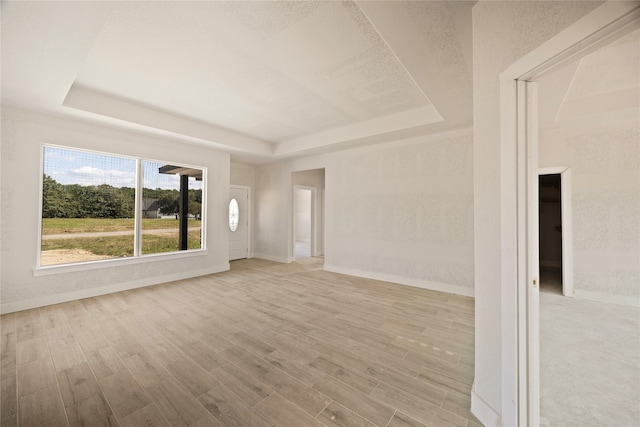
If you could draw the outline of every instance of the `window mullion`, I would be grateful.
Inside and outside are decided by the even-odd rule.
[[[135,202],[134,225],[134,257],[138,257],[141,256],[142,236],[142,216],[143,190],[143,175],[142,160],[137,158],[136,163],[136,181]]]

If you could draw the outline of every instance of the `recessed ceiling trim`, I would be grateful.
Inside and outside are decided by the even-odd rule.
[[[420,92],[429,104],[433,105],[429,98],[423,89],[418,83],[407,67],[391,46],[379,29],[378,29],[376,25],[361,6],[362,0],[354,0],[354,4],[355,3],[379,36],[382,41],[389,51],[397,61],[404,70],[415,86]]]
[[[125,121],[201,139],[233,149],[251,152],[255,154],[271,156],[273,152],[273,144],[189,119],[180,117],[140,105],[83,87],[73,84],[63,103],[64,106]]]
[[[434,106],[429,106],[353,124],[282,142],[277,145],[274,154],[278,156],[341,143],[410,128],[413,128],[444,121]]]

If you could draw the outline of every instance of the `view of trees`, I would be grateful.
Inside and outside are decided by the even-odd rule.
[[[94,186],[83,186],[78,184],[64,185],[59,183],[45,173],[43,181],[43,218],[133,218],[135,206],[135,189],[127,187],[118,188],[105,184]],[[178,213],[179,190],[151,189],[144,188],[142,197],[158,199],[159,210],[165,215],[173,215]],[[202,190],[189,190],[189,200],[188,213],[199,217],[201,212]]]

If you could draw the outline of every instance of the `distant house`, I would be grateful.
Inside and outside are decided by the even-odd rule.
[[[160,218],[159,202],[158,199],[152,198],[143,198],[142,205],[143,218]]]

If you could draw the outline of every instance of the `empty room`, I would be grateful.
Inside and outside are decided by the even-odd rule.
[[[640,426],[640,2],[558,1],[239,1],[3,1],[1,5],[0,318],[0,426],[459,426]]]

